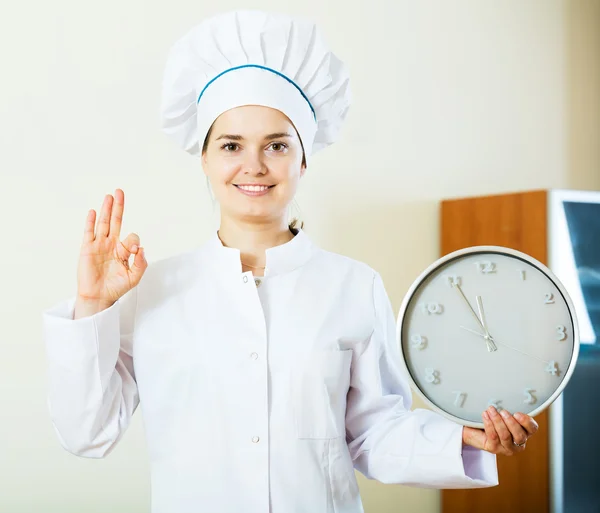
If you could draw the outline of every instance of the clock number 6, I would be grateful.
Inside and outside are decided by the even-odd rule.
[[[494,406],[495,409],[499,411],[503,409],[503,407],[499,404],[503,402],[502,400],[492,399],[490,400],[489,400],[487,405],[488,407],[493,406]]]

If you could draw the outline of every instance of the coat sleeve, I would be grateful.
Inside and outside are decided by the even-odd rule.
[[[74,319],[75,296],[63,301],[43,312],[43,334],[47,357],[48,396],[47,401],[53,426],[63,447],[75,455],[92,458],[101,458],[109,454],[126,430],[139,403],[138,391],[133,368],[132,347],[138,286],[125,294],[109,308],[90,316]]]
[[[347,399],[346,422],[346,432],[348,445],[355,468],[368,478],[383,482],[409,485],[426,488],[474,488],[494,486],[498,484],[496,455],[470,447],[462,447],[462,426],[428,409],[416,409],[411,411],[412,397],[407,377],[399,365],[401,356],[396,339],[396,320],[380,275],[375,273],[373,285],[375,320],[372,335],[353,354],[350,388]]]

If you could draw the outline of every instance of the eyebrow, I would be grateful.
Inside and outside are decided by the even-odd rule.
[[[276,133],[269,134],[264,137],[265,140],[270,140],[282,138],[290,138],[293,136],[286,132],[278,132]],[[243,136],[235,134],[223,134],[218,137],[215,140],[227,139],[237,141],[245,140]]]

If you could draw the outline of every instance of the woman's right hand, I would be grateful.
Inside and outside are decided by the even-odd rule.
[[[116,189],[114,198],[109,194],[105,196],[98,222],[95,229],[96,212],[92,209],[88,212],[78,266],[78,279],[77,302],[88,306],[98,311],[109,307],[121,297],[139,283],[148,265],[137,234],[131,232],[123,241],[119,240],[124,207],[124,192],[120,189]],[[129,265],[129,257],[134,254],[133,264]]]

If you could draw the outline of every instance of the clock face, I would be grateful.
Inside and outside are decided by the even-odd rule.
[[[399,319],[398,329],[404,362],[419,395],[442,413],[465,425],[483,427],[481,413],[492,404],[513,413],[537,414],[551,403],[566,384],[571,374],[578,350],[577,328],[571,314],[573,310],[566,292],[560,283],[545,266],[522,253],[502,248],[496,251],[474,251],[470,248],[452,254],[450,259],[441,259],[417,280],[404,301]]]

